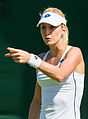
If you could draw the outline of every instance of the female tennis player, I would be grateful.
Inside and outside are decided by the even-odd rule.
[[[10,48],[11,47],[6,48],[11,52],[4,55],[7,56],[11,56],[14,60],[15,62],[20,63],[27,63],[31,66],[35,68],[36,68],[37,75],[37,79],[34,97],[30,107],[29,115],[28,119],[80,119],[80,107],[83,94],[84,84],[85,65],[82,53],[80,49],[80,48],[73,46],[68,45],[68,34],[67,21],[62,11],[56,8],[46,8],[48,9],[44,10],[38,23],[37,26],[40,26],[41,33],[43,40],[44,41],[46,45],[48,45],[50,49],[47,53],[43,53],[38,56],[34,54],[31,54],[27,52],[20,49]]]

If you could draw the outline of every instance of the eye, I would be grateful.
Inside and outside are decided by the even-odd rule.
[[[56,27],[51,25],[50,28],[50,29],[54,29]]]
[[[45,29],[46,27],[45,26],[41,26],[41,29]]]

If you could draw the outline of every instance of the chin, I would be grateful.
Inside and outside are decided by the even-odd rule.
[[[48,42],[49,43],[46,43],[47,46],[52,45],[52,44]]]
[[[46,45],[51,46],[55,45],[57,43],[52,43],[48,42],[47,44],[46,42]]]

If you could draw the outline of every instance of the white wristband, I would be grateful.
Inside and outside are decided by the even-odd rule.
[[[42,60],[36,55],[32,54],[31,55],[30,60],[28,62],[29,65],[35,68],[38,68],[39,67]]]

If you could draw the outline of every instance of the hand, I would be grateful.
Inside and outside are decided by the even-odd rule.
[[[27,52],[22,50],[9,47],[6,49],[10,51],[10,53],[5,54],[5,56],[10,57],[12,57],[13,60],[18,63],[27,63],[31,56],[31,54]]]

